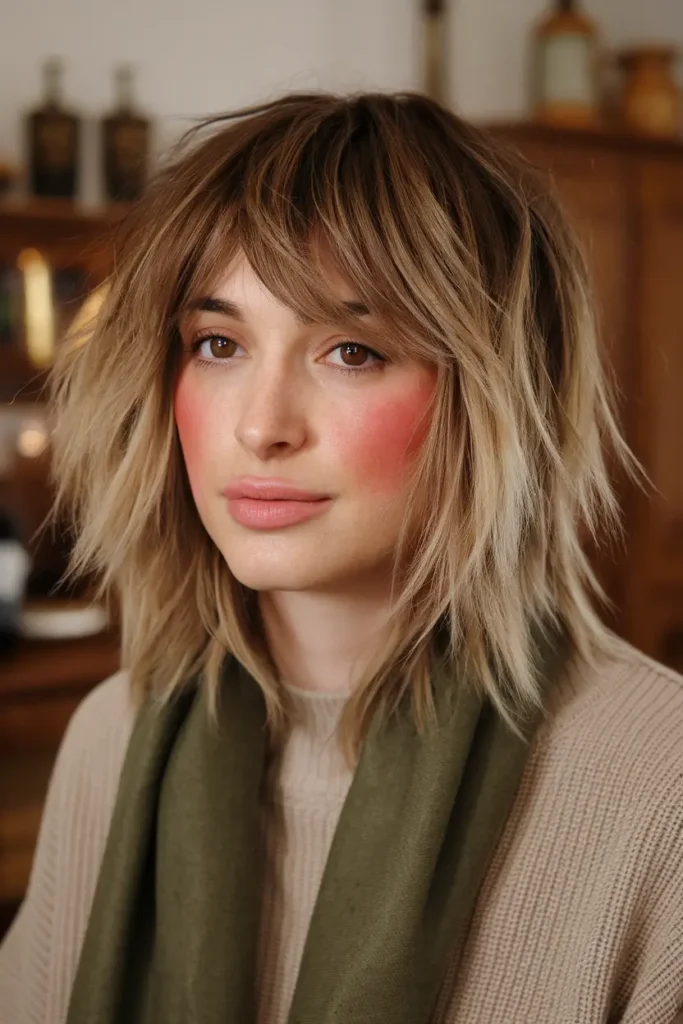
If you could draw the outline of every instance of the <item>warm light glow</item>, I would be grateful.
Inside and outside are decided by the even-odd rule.
[[[17,263],[23,275],[24,281],[25,313],[25,335],[27,352],[30,360],[37,367],[41,368],[49,365],[53,362],[55,353],[55,321],[52,294],[50,268],[43,256],[36,249],[25,249],[20,252]]]
[[[45,451],[48,439],[45,431],[39,427],[26,427],[19,435],[17,441],[17,449],[20,455],[26,458],[37,458]]]
[[[71,324],[67,333],[67,341],[75,347],[79,346],[85,343],[91,335],[96,319],[107,293],[106,285],[101,285],[91,292],[82,303]]]

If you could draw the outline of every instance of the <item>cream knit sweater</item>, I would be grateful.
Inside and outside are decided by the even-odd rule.
[[[462,964],[446,978],[435,1021],[447,1024],[672,1024],[683,1003],[683,679],[626,647],[595,674],[573,672],[556,694],[550,716],[537,736],[518,796],[481,891]],[[125,675],[107,680],[84,701],[68,729],[52,779],[30,887],[26,901],[0,952],[0,1021],[4,1024],[60,1024],[65,1015],[132,721]],[[300,717],[272,774],[264,813],[268,854],[259,967],[259,1024],[285,1024],[309,920],[337,819],[351,779],[333,739],[344,698],[296,693]]]

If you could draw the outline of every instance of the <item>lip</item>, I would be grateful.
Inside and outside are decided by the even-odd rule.
[[[330,507],[332,500],[330,496],[302,489],[281,478],[241,477],[231,483],[223,492],[228,501],[228,511],[235,521],[248,528],[258,530],[272,530],[292,526],[320,516]]]
[[[248,476],[236,478],[222,493],[230,500],[249,499],[260,500],[265,502],[290,501],[313,502],[329,500],[330,495],[303,489],[282,478],[271,478]]]

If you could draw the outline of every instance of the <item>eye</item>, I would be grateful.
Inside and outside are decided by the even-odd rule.
[[[200,359],[209,362],[214,362],[222,360],[227,360],[234,356],[240,347],[237,342],[226,336],[215,334],[210,334],[198,339],[192,344],[191,349]]]
[[[356,370],[361,371],[372,369],[386,361],[381,355],[368,347],[356,342],[349,341],[338,344],[329,354],[329,358],[334,355],[339,355],[339,361],[331,361],[334,366],[352,371]]]

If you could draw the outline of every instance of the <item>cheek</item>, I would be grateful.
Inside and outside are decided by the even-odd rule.
[[[181,446],[192,491],[196,498],[201,485],[203,473],[209,454],[205,449],[206,439],[214,436],[211,428],[212,408],[198,386],[196,375],[181,372],[174,395],[174,414]]]
[[[376,398],[357,410],[356,416],[348,420],[336,433],[337,448],[356,478],[373,489],[384,493],[399,491],[404,484],[406,471],[413,463],[425,439],[430,424],[430,408],[436,382],[430,379],[412,387],[404,393],[390,397]]]

